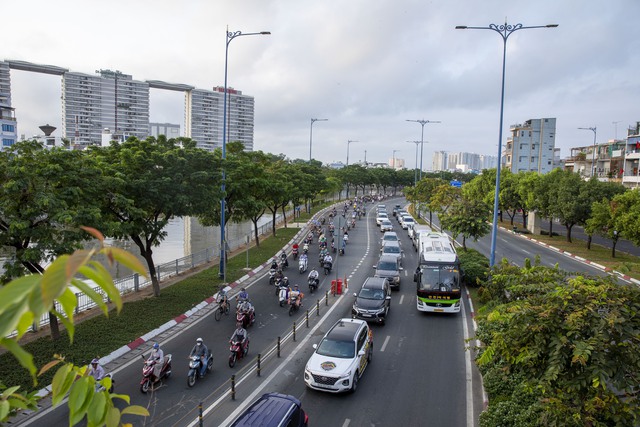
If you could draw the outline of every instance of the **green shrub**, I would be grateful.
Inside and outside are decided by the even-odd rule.
[[[463,282],[470,286],[478,287],[485,283],[486,281],[489,270],[489,262],[488,258],[477,251],[469,248],[467,251],[459,251],[458,255],[460,259],[463,273]]]

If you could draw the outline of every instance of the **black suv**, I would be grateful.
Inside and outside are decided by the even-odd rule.
[[[232,425],[234,427],[262,426],[273,427],[285,426],[298,427],[304,427],[308,425],[308,417],[301,406],[301,402],[295,397],[274,392],[265,394],[255,402],[236,419]]]
[[[390,308],[391,292],[389,281],[385,278],[375,277],[368,277],[365,281],[359,293],[354,293],[355,301],[352,307],[352,318],[358,318],[369,321],[374,321],[384,324]]]
[[[397,212],[402,209],[400,204],[395,204],[393,210],[393,216],[396,216]]]

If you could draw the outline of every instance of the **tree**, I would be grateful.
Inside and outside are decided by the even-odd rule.
[[[560,180],[564,172],[560,169],[553,169],[552,171],[541,176],[538,180],[533,183],[533,187],[530,190],[527,203],[530,210],[535,210],[541,217],[549,220],[549,236],[553,238],[553,221],[557,208],[556,202],[558,197],[558,191]]]
[[[501,176],[500,191],[500,203],[503,211],[506,211],[510,219],[510,225],[513,226],[515,214],[520,210],[522,210],[524,215],[524,203],[519,190],[519,184],[520,174],[513,174],[509,169],[505,169]]]
[[[79,228],[80,224],[97,226],[102,215],[98,204],[103,186],[102,175],[93,159],[83,152],[59,148],[45,149],[42,144],[35,141],[24,141],[16,144],[9,149],[0,151],[0,246],[12,248],[15,262],[7,261],[2,282],[29,273],[43,274],[45,263],[50,262],[59,256],[79,248],[90,236]],[[50,315],[51,335],[53,339],[59,339],[59,328],[55,315]]]
[[[484,201],[476,199],[470,199],[463,197],[459,201],[455,202],[448,210],[447,212],[440,215],[441,228],[451,231],[454,236],[463,235],[463,248],[466,252],[466,239],[470,237],[475,241],[490,232],[491,227],[488,221],[491,215],[491,208]]]
[[[104,206],[103,211],[109,215],[108,235],[118,238],[130,238],[139,249],[142,257],[146,260],[155,296],[160,295],[160,287],[153,258],[153,247],[157,246],[166,236],[165,227],[173,217],[192,215],[203,215],[205,211],[213,210],[219,199],[220,167],[213,154],[186,144],[186,148],[179,147],[176,140],[167,140],[161,135],[157,140],[152,137],[142,141],[133,137],[122,143],[112,142],[112,146],[104,148],[98,147],[92,149],[94,155],[100,160],[107,182],[107,190],[102,199]]]
[[[592,215],[586,222],[585,230],[591,237],[591,234],[595,233],[612,240],[612,257],[615,258],[615,251],[616,245],[620,236],[619,223],[620,211],[619,213],[615,202],[604,199],[600,202],[594,202],[592,209]]]
[[[437,188],[443,185],[448,185],[447,182],[438,178],[422,178],[413,189],[404,189],[410,199],[416,206],[418,213],[422,205],[426,206],[429,212],[429,224],[432,228],[432,216],[433,210],[430,204],[431,200],[434,196]]]
[[[288,204],[290,200],[291,191],[290,182],[286,172],[286,162],[283,156],[279,156],[271,155],[270,163],[266,171],[269,183],[272,185],[265,201],[267,207],[272,214],[272,234],[276,237],[276,218],[278,210]]]
[[[634,190],[617,195],[612,199],[616,205],[616,212],[620,213],[619,225],[620,229],[619,231],[623,233],[626,238],[632,241],[635,245],[640,245],[640,191]]]
[[[88,250],[79,250],[72,254],[59,256],[43,273],[21,277],[0,288],[0,346],[9,351],[23,368],[28,370],[37,386],[37,370],[32,355],[24,350],[18,343],[33,322],[47,312],[55,312],[67,328],[71,341],[74,334],[74,314],[78,301],[71,286],[81,290],[108,316],[108,309],[101,294],[75,276],[80,274],[94,281],[116,306],[118,312],[122,307],[121,297],[106,269],[94,259],[95,255],[104,254],[108,260],[122,263],[133,270],[144,275],[145,271],[137,259],[121,249],[103,247],[103,236],[94,229],[83,228],[100,241],[100,247]],[[104,388],[100,391],[96,390],[96,380],[88,374],[86,366],[79,367],[64,361],[64,357],[56,356],[55,360],[40,368],[40,375],[60,364],[52,381],[52,403],[57,406],[68,395],[69,425],[79,424],[86,416],[87,426],[119,426],[122,414],[149,416],[148,410],[138,405],[126,406],[121,410],[113,404],[116,398],[129,404],[129,396],[109,393],[111,378],[105,378],[100,381]],[[22,409],[36,409],[37,396],[32,393],[19,393],[19,386],[6,387],[0,382],[0,423],[4,423]],[[62,312],[56,312],[55,302],[62,308]],[[13,338],[7,338],[12,332],[17,332]]]
[[[461,201],[462,197],[462,192],[460,188],[454,187],[447,183],[446,184],[442,184],[435,188],[429,203],[429,208],[437,212],[441,215],[446,214],[450,207]]]
[[[637,385],[640,381],[640,343],[637,332],[640,327],[640,290],[632,285],[615,283],[613,278],[586,277],[567,274],[555,268],[533,265],[527,260],[523,269],[505,263],[495,266],[485,292],[493,298],[479,322],[477,338],[484,344],[477,359],[490,400],[489,408],[481,416],[481,425],[565,425],[569,426],[634,425],[640,416],[640,406]]]

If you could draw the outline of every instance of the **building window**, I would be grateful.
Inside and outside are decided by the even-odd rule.
[[[2,141],[4,147],[8,147],[12,146],[15,142],[15,140],[11,139],[4,138]]]
[[[7,132],[13,132],[15,131],[15,127],[14,125],[6,124],[2,124],[2,131]]]

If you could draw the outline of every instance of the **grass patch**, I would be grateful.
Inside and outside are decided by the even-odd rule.
[[[66,331],[62,331],[60,340],[52,341],[48,336],[24,345],[23,348],[34,356],[34,363],[39,367],[49,362],[54,354],[61,354],[69,361],[75,364],[88,363],[93,357],[106,355],[192,308],[216,292],[222,281],[218,276],[218,265],[162,289],[160,296],[125,303],[119,315],[112,311],[109,318],[102,316],[91,318],[77,324],[73,343],[70,343]],[[0,354],[0,377],[5,385],[21,385],[23,390],[38,389],[50,383],[55,370],[39,378],[39,385],[34,387],[26,371],[18,366],[16,361],[10,353]],[[276,236],[265,237],[258,246],[249,249],[249,264],[253,269],[265,262],[275,255],[300,230],[293,228],[279,228]],[[241,252],[229,259],[227,265],[227,281],[232,282],[245,275],[246,259],[246,252]]]
[[[551,237],[547,235],[535,235],[531,234],[530,237],[553,246],[559,249],[584,258],[614,270],[622,272],[636,279],[640,280],[640,258],[617,250],[615,258],[611,257],[611,249],[594,243],[591,244],[591,250],[587,249],[587,244],[585,240],[575,239],[571,243],[566,241],[566,236],[559,236]],[[512,228],[509,222],[501,222],[500,225],[508,229]]]

